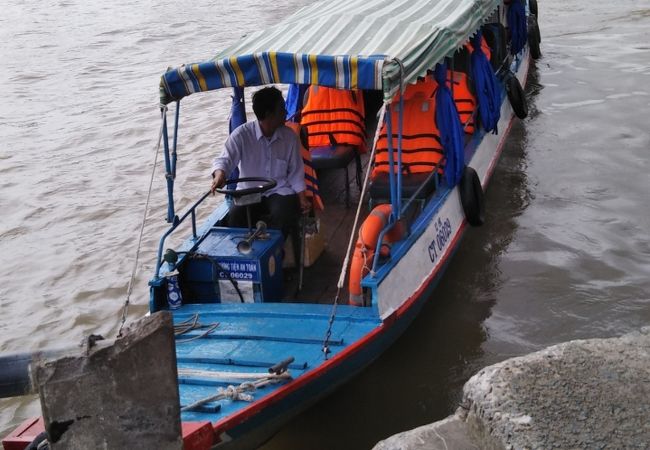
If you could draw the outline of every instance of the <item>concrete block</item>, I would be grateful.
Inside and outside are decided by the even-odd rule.
[[[574,449],[627,448],[650,448],[650,338],[650,326],[617,338],[582,340],[559,344],[525,356],[510,359],[483,369],[469,380],[464,387],[463,408],[459,408],[455,414],[441,421],[398,434],[378,443],[374,450],[462,450],[476,448],[488,450],[569,448]]]
[[[650,439],[650,326],[618,338],[581,340],[559,344],[525,356],[507,360],[484,369],[470,379],[464,387],[464,404],[468,405],[467,422],[470,434],[476,438],[488,436],[508,448],[647,448]]]
[[[107,347],[98,346],[88,350],[87,354],[41,363],[34,370],[34,384],[38,386],[46,429],[52,450],[151,448],[162,449],[182,449],[179,399],[174,336],[171,314],[162,312],[144,318],[127,328],[123,336]]]
[[[443,420],[416,428],[412,430],[396,434],[378,443],[373,450],[444,450],[454,449],[456,450],[467,449],[476,449],[480,448],[470,437],[467,428],[467,426],[461,414],[457,413]]]

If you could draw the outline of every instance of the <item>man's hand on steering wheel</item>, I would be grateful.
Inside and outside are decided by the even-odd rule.
[[[220,170],[215,172],[215,179],[212,185],[212,192],[216,192],[236,198],[256,194],[261,194],[275,187],[277,183],[274,179],[262,177],[251,177],[235,178],[222,181],[220,175],[225,174]],[[239,182],[250,184],[254,183],[254,185],[249,187],[224,188],[225,184],[232,185],[238,185]],[[223,187],[217,187],[220,183]],[[220,174],[216,172],[222,172]]]
[[[214,196],[216,189],[221,188],[225,185],[226,181],[226,176],[224,171],[218,169],[214,171],[213,176],[213,180],[211,186],[211,192]]]

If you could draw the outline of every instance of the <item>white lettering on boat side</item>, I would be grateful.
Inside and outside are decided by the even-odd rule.
[[[431,262],[435,263],[439,256],[450,240],[452,233],[452,228],[450,220],[447,218],[443,219],[438,217],[434,224],[436,235],[429,245],[428,249]]]

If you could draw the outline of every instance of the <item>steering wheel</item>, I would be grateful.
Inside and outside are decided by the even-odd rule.
[[[262,184],[248,188],[236,189],[230,189],[220,188],[214,190],[217,192],[223,194],[229,195],[236,198],[251,194],[263,193],[276,186],[277,182],[273,179],[260,177],[246,177],[242,178],[231,179],[226,181],[226,185],[242,182],[258,182]]]

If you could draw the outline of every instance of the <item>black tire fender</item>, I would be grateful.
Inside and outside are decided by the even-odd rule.
[[[529,16],[528,23],[528,43],[530,50],[531,57],[535,60],[539,59],[542,56],[540,47],[541,37],[538,24],[536,18],[533,16]]]
[[[529,3],[529,9],[530,13],[538,17],[538,5],[537,0],[529,0],[528,5]]]
[[[485,221],[485,200],[483,190],[477,172],[469,166],[465,166],[459,187],[460,191],[461,202],[465,216],[469,224],[473,226],[481,226]]]
[[[504,77],[504,83],[509,101],[515,114],[518,118],[523,119],[527,117],[528,113],[528,107],[524,91],[516,76],[512,72],[508,71]]]

